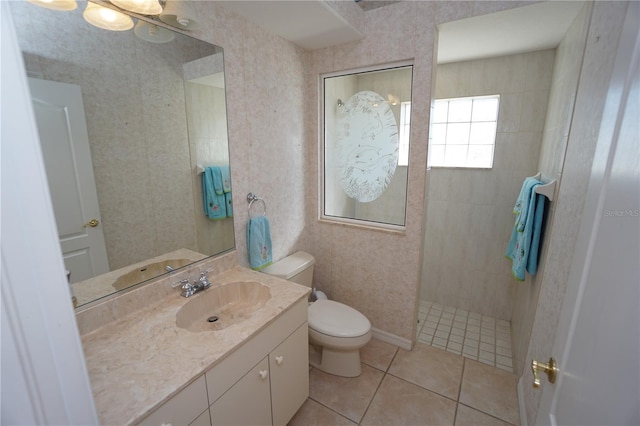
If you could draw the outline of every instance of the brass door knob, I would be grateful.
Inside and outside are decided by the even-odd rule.
[[[99,225],[99,221],[96,219],[91,219],[91,220],[83,225],[83,228],[92,227],[96,227]]]
[[[550,383],[555,383],[556,378],[559,370],[556,363],[555,358],[551,357],[548,363],[542,363],[536,360],[532,360],[531,366],[533,371],[534,379],[533,387],[536,388],[540,387],[541,383],[540,376],[540,372],[547,374],[548,379]]]

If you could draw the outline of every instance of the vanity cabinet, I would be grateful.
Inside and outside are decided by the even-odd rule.
[[[191,425],[195,426],[210,425],[285,425],[306,400],[309,392],[307,299],[301,299],[262,330],[242,344],[204,374],[141,421],[140,425]]]
[[[309,396],[307,301],[301,300],[255,336],[205,374],[209,399],[212,425],[285,425]]]
[[[208,404],[204,374],[166,402],[139,423],[139,425],[149,426],[158,425],[190,425],[199,426],[204,424],[208,424],[209,415],[207,411]],[[206,414],[206,418],[205,423],[202,423],[204,414]]]
[[[273,351],[269,355],[269,364],[273,425],[284,425],[291,419],[308,397],[309,391],[308,336],[308,324],[306,322]]]
[[[210,406],[211,424],[215,426],[271,425],[271,404],[269,378],[269,361],[267,356],[248,372],[235,384],[216,401]]]

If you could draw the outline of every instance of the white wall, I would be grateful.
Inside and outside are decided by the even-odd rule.
[[[539,161],[537,167],[545,179],[556,179],[561,185],[565,155],[567,148],[569,133],[584,50],[591,11],[591,6],[587,4],[583,8],[570,27],[557,49],[550,96],[547,111]],[[522,372],[525,366],[524,361],[533,323],[538,296],[545,273],[551,238],[555,230],[554,220],[557,203],[547,203],[545,234],[541,248],[538,272],[534,277],[527,274],[525,285],[516,286],[513,304],[512,323],[512,337],[515,372]],[[563,242],[568,253],[573,251],[573,239],[568,239]]]

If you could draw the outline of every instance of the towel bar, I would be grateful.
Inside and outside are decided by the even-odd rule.
[[[539,185],[534,188],[535,193],[543,195],[547,197],[549,201],[553,201],[554,197],[556,183],[557,181],[553,179],[546,183]],[[532,177],[534,177],[542,182],[542,175],[543,174],[539,173]]]
[[[267,207],[266,206],[266,202],[261,198],[252,193],[248,193],[247,196],[247,202],[249,203],[248,210],[248,214],[250,219],[251,217],[251,209],[253,204],[258,201],[262,202],[263,206],[263,211],[262,216],[266,216]]]

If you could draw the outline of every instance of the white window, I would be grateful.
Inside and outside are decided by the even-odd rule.
[[[485,96],[435,100],[433,114],[429,155],[429,162],[432,167],[492,168],[499,106],[499,95]]]
[[[410,127],[411,106],[411,102],[407,101],[405,102],[401,102],[401,113],[399,131],[399,143],[398,166],[408,166],[409,147]]]

